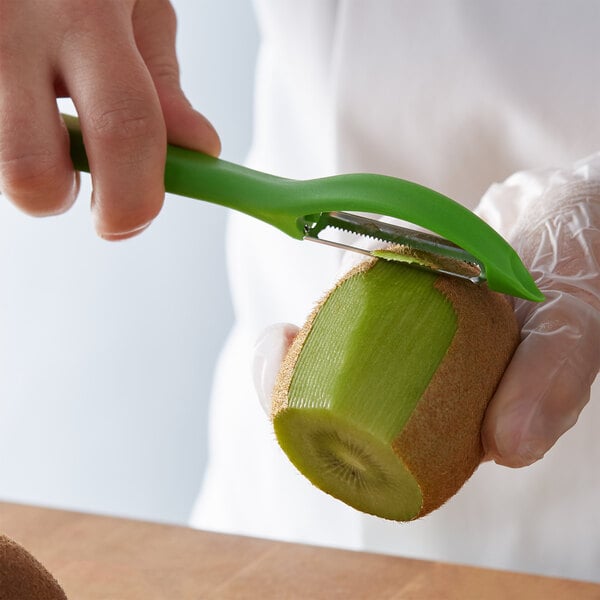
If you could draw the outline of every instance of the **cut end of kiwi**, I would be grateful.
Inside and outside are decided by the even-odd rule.
[[[423,498],[418,483],[389,444],[347,419],[333,414],[324,408],[302,409],[288,408],[278,413],[274,419],[274,428],[280,444],[284,447],[289,458],[299,471],[323,491],[341,500],[360,511],[393,520],[412,520],[418,516],[422,508]]]

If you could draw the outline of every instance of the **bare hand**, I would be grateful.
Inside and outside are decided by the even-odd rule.
[[[219,138],[210,123],[192,108],[181,90],[175,48],[176,21],[173,9],[168,0],[0,0],[0,190],[28,215],[43,216],[61,213],[71,206],[78,192],[78,180],[69,157],[68,138],[57,109],[55,97],[70,96],[78,110],[91,169],[93,185],[92,209],[98,234],[107,240],[125,239],[145,229],[161,210],[164,194],[163,176],[167,141],[215,155],[220,151]]]

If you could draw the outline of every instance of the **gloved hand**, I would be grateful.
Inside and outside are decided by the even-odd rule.
[[[487,410],[482,431],[482,439],[488,457],[500,464],[516,467],[530,464],[544,456],[562,434],[575,424],[590,395],[590,388],[600,368],[600,153],[574,166],[572,170],[528,172],[516,174],[500,185],[492,186],[483,198],[476,212],[496,229],[511,243],[523,260],[547,299],[541,305],[513,298],[515,312],[522,329],[522,340]]]
[[[477,212],[513,245],[534,277],[538,286],[546,296],[546,301],[540,304],[512,298],[517,317],[522,329],[522,340],[487,410],[482,430],[482,439],[487,458],[507,466],[516,467],[528,465],[543,457],[563,433],[573,426],[589,398],[590,387],[600,367],[600,153],[568,170],[518,173],[503,183],[492,186],[482,199]],[[257,342],[254,362],[255,384],[265,411],[270,409],[270,395],[280,363],[297,330],[292,324],[278,324],[268,328]]]
[[[60,119],[55,100],[57,96],[71,96],[79,114],[94,185],[92,204],[97,232],[106,239],[123,239],[143,230],[161,209],[164,195],[163,176],[167,141],[217,155],[221,149],[218,136],[208,121],[191,107],[179,85],[179,73],[175,50],[176,15],[168,0],[72,1],[4,0],[0,3],[0,190],[29,215],[42,216],[60,213],[69,208],[78,193],[78,182],[69,157],[67,132]]]

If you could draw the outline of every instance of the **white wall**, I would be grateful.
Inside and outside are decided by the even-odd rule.
[[[223,258],[225,209],[187,199],[168,196],[162,215],[144,235],[123,243],[110,244],[95,237],[89,215],[89,181],[85,175],[79,202],[68,214],[48,219],[28,219],[0,197],[0,499],[174,522],[186,521],[201,480],[205,457],[206,410],[214,362],[232,320]],[[214,122],[222,139],[224,159],[243,161],[251,135],[252,79],[258,37],[249,0],[173,0],[179,17],[178,47],[184,86],[192,102]]]

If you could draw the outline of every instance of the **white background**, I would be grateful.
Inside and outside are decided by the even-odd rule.
[[[206,413],[214,364],[232,320],[224,262],[225,209],[170,195],[161,214],[149,230],[139,237],[122,243],[107,243],[94,236],[89,211],[89,181],[85,175],[77,205],[65,215],[47,219],[27,218],[0,196],[0,499],[173,522],[186,522],[201,481],[205,459]],[[258,37],[250,0],[174,0],[179,20],[178,50],[184,87],[193,104],[211,119],[222,137],[224,159],[243,162],[251,136],[252,82]]]

